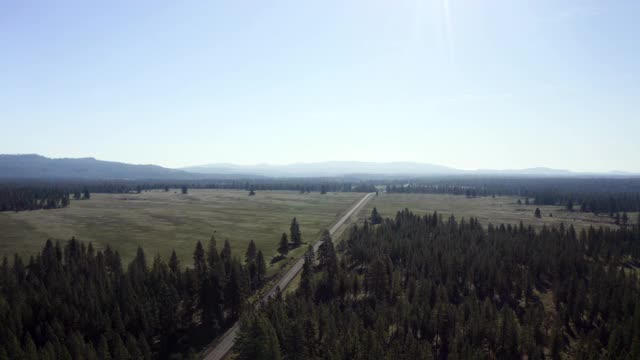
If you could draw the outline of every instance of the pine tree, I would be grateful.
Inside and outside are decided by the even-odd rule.
[[[239,262],[235,258],[231,263],[229,278],[226,284],[224,296],[225,305],[230,310],[231,320],[238,319],[242,305],[245,299],[246,289],[245,281],[243,272]]]
[[[321,239],[321,244],[319,248],[318,258],[320,267],[328,271],[333,273],[337,272],[337,258],[334,246],[330,235],[328,231],[324,229]]]
[[[535,217],[537,218],[541,218],[541,213],[539,208],[536,208],[535,212],[534,213]]]
[[[32,337],[28,334],[27,333],[27,338],[24,349],[23,355],[25,360],[38,360],[39,356],[38,357],[38,352],[35,344],[33,341]]]
[[[366,286],[369,291],[374,297],[376,299],[380,301],[385,301],[390,293],[389,284],[389,280],[386,268],[383,262],[379,258],[378,260],[373,261],[367,273],[365,278]]]
[[[111,356],[109,346],[106,337],[103,335],[101,335],[98,343],[97,350],[97,354],[99,359],[110,360]]]
[[[223,246],[223,249],[221,250],[220,257],[224,265],[225,272],[225,276],[228,277],[231,269],[232,255],[230,244],[228,239],[226,239]]]
[[[219,254],[217,249],[217,245],[216,241],[215,236],[212,235],[209,242],[207,250],[207,260],[210,271],[219,271],[222,267],[222,262]]]
[[[305,299],[310,299],[313,293],[312,283],[313,271],[313,265],[314,257],[313,252],[313,248],[310,244],[306,253],[305,253],[303,266],[301,274],[301,278],[299,287],[300,291]]]
[[[241,360],[276,360],[281,359],[280,346],[278,339],[274,330],[267,318],[260,314],[253,314],[243,318],[237,338],[236,344],[238,351],[238,358]]]
[[[169,269],[170,269],[172,273],[177,274],[180,272],[180,263],[177,257],[177,255],[174,248],[174,250],[172,252],[169,262]]]
[[[262,286],[264,279],[266,275],[266,262],[265,262],[263,254],[261,250],[259,250],[257,256],[256,261],[257,277],[259,285],[260,286]]]
[[[133,335],[129,334],[127,334],[126,339],[126,348],[132,359],[142,359],[142,353],[140,350],[138,343]]]
[[[151,360],[152,356],[151,351],[147,342],[144,336],[140,335],[138,339],[138,342],[140,350],[142,356],[141,359],[147,360]]]
[[[562,330],[557,324],[553,329],[551,335],[551,340],[550,338],[551,344],[550,343],[551,358],[554,360],[561,360],[561,354],[563,345]]]
[[[378,212],[376,207],[374,207],[371,213],[370,220],[372,225],[380,224],[382,221],[382,217]]]
[[[207,277],[207,264],[205,258],[205,253],[202,245],[200,241],[196,242],[196,246],[193,257],[194,265],[194,270],[198,279],[199,284],[203,284]]]
[[[111,352],[113,359],[120,359],[127,360],[131,359],[131,355],[130,355],[121,338],[119,335],[115,334],[111,345]]]
[[[257,249],[254,241],[250,239],[245,255],[245,263],[248,264],[254,264],[256,259],[257,253]]]
[[[573,200],[569,199],[566,205],[567,212],[568,211],[573,211],[573,205],[574,207]]]
[[[288,239],[286,233],[283,233],[281,237],[280,242],[278,249],[278,251],[284,259],[288,253],[289,251],[289,244]]]
[[[302,243],[302,238],[300,228],[296,218],[294,217],[292,220],[290,228],[290,235],[291,243],[292,241],[294,247],[299,247]]]

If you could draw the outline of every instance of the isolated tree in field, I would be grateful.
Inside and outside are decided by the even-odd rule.
[[[535,217],[537,218],[541,218],[541,212],[539,208],[536,208],[535,212],[534,213]]]
[[[249,193],[249,196],[254,196],[256,194],[254,190],[252,188]]]
[[[529,197],[525,198],[525,205],[530,205],[529,198],[527,198]]]
[[[382,221],[382,217],[378,212],[376,207],[374,207],[371,213],[371,215],[370,220],[372,225],[380,224]]]
[[[289,251],[289,242],[286,233],[283,233],[281,237],[280,242],[278,249],[278,251],[281,255],[282,257],[286,257]]]
[[[182,194],[186,194],[188,193],[188,189],[186,185],[183,185],[181,188],[181,192]]]
[[[68,193],[66,196],[62,197],[61,202],[61,207],[67,207],[69,205],[70,201],[70,200]]]
[[[90,199],[90,193],[87,187],[84,187],[83,194],[83,199],[87,200]]]
[[[519,198],[517,202],[518,205],[522,205],[522,202]]]
[[[293,242],[294,247],[298,247],[302,244],[302,240],[300,228],[296,218],[294,217],[291,224],[290,229],[290,237],[292,244]]]

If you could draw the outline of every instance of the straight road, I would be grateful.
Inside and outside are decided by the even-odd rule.
[[[239,330],[239,322],[236,322],[222,337],[216,345],[205,352],[204,360],[221,360],[227,355],[234,345],[237,334]],[[282,292],[302,269],[304,262],[304,257],[300,257],[294,264],[276,283],[265,295],[260,301],[259,304],[263,303],[276,294],[278,287]],[[329,229],[330,234],[333,236],[336,231],[355,213],[367,203],[375,194],[373,193],[368,193],[338,221]],[[316,252],[323,241],[320,240],[315,242],[313,246]]]

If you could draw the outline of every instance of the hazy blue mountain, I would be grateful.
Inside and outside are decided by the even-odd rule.
[[[183,170],[199,174],[258,175],[276,177],[319,177],[326,176],[330,177],[358,175],[381,176],[448,176],[459,175],[482,176],[519,176],[542,177],[589,176],[636,176],[633,174],[614,171],[605,173],[583,172],[576,172],[568,170],[539,167],[519,169],[493,170],[494,169],[463,170],[450,167],[425,163],[407,162],[380,162],[338,161],[327,161],[329,162],[297,163],[285,165],[271,165],[267,164],[247,165],[240,165],[224,163],[186,167],[181,169]]]
[[[280,165],[259,164],[255,165],[240,165],[224,163],[187,167],[180,169],[172,169],[154,165],[138,165],[98,160],[94,158],[64,158],[54,159],[34,154],[26,155],[0,155],[0,179],[48,179],[137,180],[141,179],[178,180],[211,178],[276,177],[352,177],[356,179],[370,178],[440,176],[521,176],[544,177],[587,176],[639,176],[635,174],[623,172],[591,173],[541,167],[522,169],[494,170],[489,169],[473,170],[463,170],[434,164],[410,162],[384,162],[334,161]]]
[[[29,179],[102,179],[108,180],[118,179],[122,180],[131,179],[187,179],[194,178],[194,175],[181,170],[170,169],[154,165],[135,165],[123,163],[97,160],[93,158],[65,158],[53,159],[33,154],[26,155],[0,155],[0,178]]]
[[[573,176],[581,174],[581,173],[569,171],[570,170],[548,168],[546,167],[533,167],[535,168],[515,169],[496,170],[490,169],[482,169],[473,171],[478,174],[497,175],[507,175],[530,176]]]
[[[384,163],[349,161],[328,161],[313,163],[297,163],[285,165],[271,165],[265,164],[249,165],[215,164],[187,167],[181,169],[190,172],[206,174],[247,174],[280,177],[322,177],[326,176],[330,177],[361,174],[382,175],[442,175],[463,174],[464,171],[444,166],[423,163],[403,162],[390,162]]]

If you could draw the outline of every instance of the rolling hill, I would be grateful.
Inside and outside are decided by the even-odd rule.
[[[25,155],[0,155],[0,178],[5,179],[72,179],[111,180],[172,179],[191,179],[197,176],[181,170],[165,168],[155,165],[137,165],[115,162],[98,160],[94,158],[64,158],[54,159],[34,154]]]

